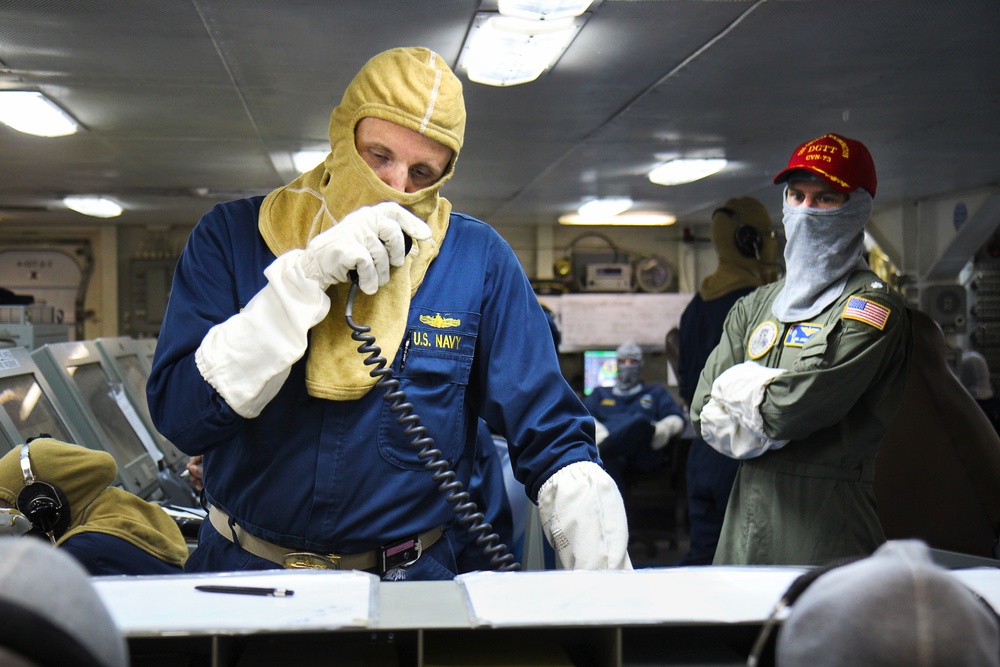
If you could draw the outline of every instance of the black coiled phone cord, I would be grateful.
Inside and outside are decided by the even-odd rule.
[[[396,420],[404,429],[404,435],[411,437],[410,447],[416,450],[418,458],[423,461],[425,468],[433,473],[432,477],[450,504],[459,521],[474,538],[476,543],[490,559],[491,566],[498,571],[518,571],[521,567],[489,524],[459,480],[421,423],[420,417],[414,413],[412,404],[406,402],[406,395],[400,386],[376,342],[375,336],[370,333],[371,327],[355,323],[352,318],[354,302],[359,286],[355,280],[349,288],[345,311],[346,322],[352,331],[352,339],[360,343],[359,352],[367,355],[363,364],[376,367],[370,370],[369,375],[378,379],[375,386],[386,389],[382,399],[390,403],[389,411],[400,414]]]

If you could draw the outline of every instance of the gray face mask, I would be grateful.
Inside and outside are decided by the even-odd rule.
[[[615,390],[625,392],[640,384],[641,364],[633,364],[627,365],[619,364],[617,372]]]
[[[817,315],[841,295],[848,278],[855,270],[868,267],[863,257],[864,249],[864,228],[871,215],[872,199],[867,191],[859,189],[851,193],[849,200],[841,206],[831,209],[822,209],[790,206],[785,199],[783,206],[783,222],[787,239],[784,255],[786,266],[785,284],[772,305],[772,312],[781,322],[798,322]]]

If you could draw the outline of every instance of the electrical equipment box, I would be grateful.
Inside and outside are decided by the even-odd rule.
[[[584,286],[585,291],[602,292],[629,292],[633,290],[631,265],[627,263],[591,263],[586,266],[586,274]]]

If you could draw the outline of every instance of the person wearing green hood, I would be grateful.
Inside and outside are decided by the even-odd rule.
[[[188,571],[217,571],[305,567],[368,570],[387,580],[451,579],[457,572],[453,551],[442,535],[453,527],[457,514],[443,473],[468,486],[480,417],[508,441],[514,472],[540,510],[545,532],[566,568],[629,568],[626,519],[620,493],[599,464],[592,419],[561,374],[545,316],[511,247],[486,223],[455,212],[438,191],[452,176],[464,140],[465,110],[461,83],[438,54],[420,47],[389,49],[369,59],[349,85],[329,121],[330,152],[322,164],[268,195],[220,204],[201,218],[179,260],[146,391],[156,428],[190,456],[203,455],[204,497],[210,508]],[[361,353],[344,314],[348,306],[355,322],[368,326],[406,404],[386,396],[378,362]],[[360,294],[351,288],[355,271]]]
[[[91,575],[150,574],[180,574],[188,554],[187,544],[177,524],[162,508],[112,485],[118,474],[117,466],[111,454],[41,436],[14,448],[0,458],[0,507],[11,508],[27,518],[34,534],[50,540],[54,546],[72,555]]]
[[[705,278],[681,316],[679,330],[678,379],[680,395],[689,407],[693,399],[699,376],[711,352],[720,341],[726,316],[734,304],[742,297],[777,278],[777,245],[773,236],[770,215],[762,203],[751,197],[730,198],[712,214],[711,238],[718,260],[717,269]],[[678,565],[708,565],[713,561],[727,505],[739,462],[716,451],[699,438],[693,438],[689,448],[686,469],[690,538],[689,549]]]

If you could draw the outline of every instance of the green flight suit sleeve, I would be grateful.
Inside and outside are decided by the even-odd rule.
[[[819,335],[814,336],[804,347],[797,361],[786,371],[768,385],[760,409],[766,435],[777,440],[799,440],[821,429],[840,422],[883,374],[899,369],[899,359],[905,355],[909,325],[904,305],[898,300],[868,293],[864,297],[889,309],[890,313],[882,330],[868,323],[842,318],[840,309]]]

